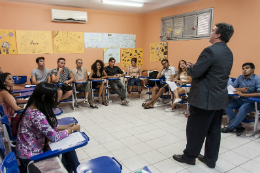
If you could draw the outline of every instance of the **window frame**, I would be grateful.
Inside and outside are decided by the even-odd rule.
[[[213,20],[214,8],[212,7],[213,8],[209,8],[201,10],[186,13],[170,16],[161,18],[161,34],[160,41],[168,41],[185,40],[191,40],[202,39],[206,39],[210,38],[210,34],[212,30],[213,26]],[[209,23],[208,34],[204,35],[197,35],[198,27],[198,16],[200,15],[207,14],[205,13],[210,13],[209,19]],[[185,25],[184,21],[184,17],[190,16],[194,15],[194,28],[195,28],[193,36],[184,36],[184,25]],[[182,27],[181,36],[174,36],[174,30],[173,32],[174,24],[174,19],[176,19],[177,18],[182,18]],[[166,38],[168,37],[163,37],[164,29],[163,21],[165,21],[166,20],[171,20],[172,25],[171,27],[172,29],[170,39]]]

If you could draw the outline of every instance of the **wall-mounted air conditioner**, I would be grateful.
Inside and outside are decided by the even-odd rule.
[[[52,21],[59,22],[71,22],[82,23],[86,23],[88,21],[87,18],[87,12],[75,11],[67,10],[63,10],[53,9],[51,10],[52,16]]]

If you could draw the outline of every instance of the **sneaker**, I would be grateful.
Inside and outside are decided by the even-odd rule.
[[[98,107],[94,105],[90,105],[90,108],[94,109],[98,109]]]
[[[176,111],[171,109],[173,108],[166,108],[165,111],[168,112],[174,112]]]
[[[126,105],[126,100],[122,100],[121,103],[121,105]]]
[[[85,104],[89,104],[88,100],[87,99],[85,100],[84,101]]]
[[[178,103],[183,100],[179,98],[176,98],[174,102],[174,103]]]
[[[244,127],[239,127],[241,128],[236,128],[236,135],[238,136],[242,135],[245,129]]]

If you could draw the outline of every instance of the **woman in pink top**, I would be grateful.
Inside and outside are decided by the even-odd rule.
[[[137,63],[137,58],[132,58],[131,61],[132,66],[129,66],[128,69],[128,75],[132,77],[128,80],[128,82],[130,86],[128,92],[128,94],[131,94],[132,88],[135,84],[138,88],[138,93],[141,94],[141,82],[139,78],[140,75],[141,77],[141,68],[135,64]]]
[[[21,173],[26,172],[27,166],[30,161],[31,157],[39,154],[44,152],[48,145],[48,141],[52,142],[56,142],[63,139],[67,137],[74,131],[79,131],[81,126],[72,124],[66,125],[59,125],[55,115],[53,109],[57,104],[57,87],[53,84],[43,82],[38,84],[32,94],[25,109],[21,115],[18,125],[17,139],[16,148],[16,155],[20,160],[21,164],[20,171]],[[63,154],[62,161],[63,165],[69,173],[76,172],[76,169],[80,163],[79,162],[75,150],[73,150]]]
[[[3,108],[5,115],[8,116],[9,122],[11,125],[11,119],[14,115],[15,111],[23,110],[22,109],[22,108],[16,105],[18,104],[27,103],[27,100],[19,99],[15,100],[15,99],[11,94],[11,90],[14,85],[14,81],[11,74],[9,73],[2,73],[4,74],[0,74],[0,104]]]

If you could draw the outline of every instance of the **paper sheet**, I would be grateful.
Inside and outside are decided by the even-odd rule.
[[[55,53],[84,53],[84,33],[82,32],[76,32],[58,31],[53,31],[54,52]],[[19,52],[19,49],[18,50]]]
[[[113,57],[115,59],[116,63],[120,63],[120,48],[104,48],[104,63],[108,63],[110,58]]]
[[[231,85],[230,84],[227,88],[228,90],[228,94],[234,94],[234,90],[235,91],[237,90]]]
[[[143,49],[141,48],[138,48],[134,49],[122,49],[121,52],[121,62],[123,67],[126,67],[131,66],[131,60],[132,58],[136,58],[137,60],[137,66],[142,66],[143,64]]]
[[[6,55],[17,54],[16,40],[15,31],[13,30],[4,30],[0,29],[0,55]]]
[[[167,83],[169,86],[172,92],[173,91],[177,89],[177,86],[175,82],[173,82],[167,81]]]
[[[84,38],[85,48],[103,48],[103,34],[101,33],[84,33]]]
[[[32,31],[20,30],[16,30],[17,46],[18,50],[18,54],[49,54],[53,53],[52,35],[51,31]]]
[[[150,61],[157,61],[161,62],[161,60],[166,59],[168,59],[168,43],[166,42],[161,42],[159,43],[151,43],[150,46]]]
[[[57,142],[49,144],[50,147],[52,151],[60,149],[63,149],[68,148],[75,145],[80,142],[84,141],[85,139],[80,132],[76,132],[69,135],[69,136]]]

